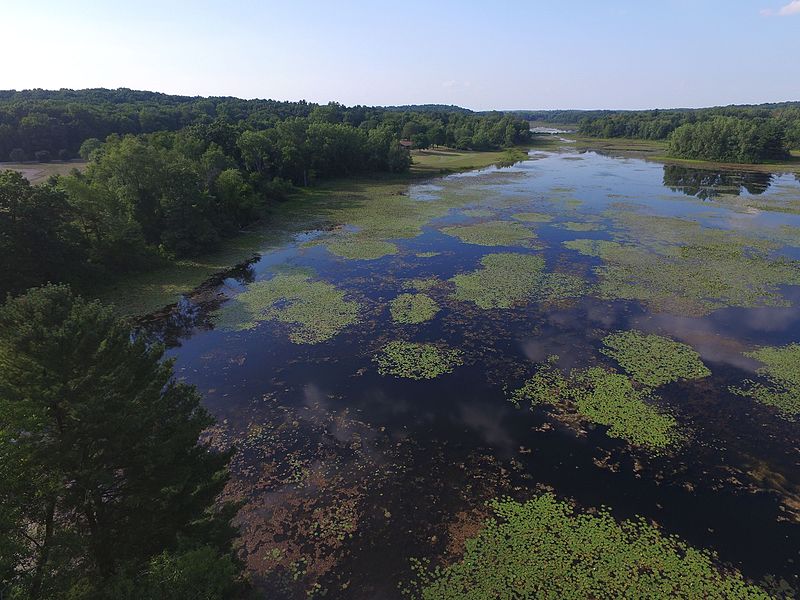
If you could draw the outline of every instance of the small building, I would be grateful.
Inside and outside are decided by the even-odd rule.
[[[413,149],[413,145],[412,141],[403,139],[399,141],[399,145],[403,148],[409,151]]]

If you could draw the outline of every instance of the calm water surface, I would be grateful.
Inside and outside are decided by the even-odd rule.
[[[736,233],[768,238],[782,226],[800,227],[799,215],[756,209],[753,205],[800,199],[800,185],[793,175],[702,171],[594,154],[533,152],[530,160],[512,167],[451,176],[407,186],[408,202],[445,203],[453,207],[425,223],[420,236],[395,241],[400,253],[373,260],[346,260],[309,241],[331,233],[299,232],[289,244],[265,251],[260,259],[231,273],[220,285],[218,299],[199,307],[185,299],[163,326],[180,377],[197,386],[220,424],[211,435],[217,445],[237,444],[230,495],[245,502],[240,518],[243,554],[257,584],[273,597],[298,598],[325,590],[335,598],[393,598],[410,573],[409,557],[453,560],[486,515],[485,501],[506,495],[521,499],[547,489],[584,507],[608,506],[618,519],[640,515],[697,546],[710,549],[757,581],[770,574],[796,585],[800,562],[800,456],[797,424],[780,418],[774,410],[726,390],[753,374],[757,364],[741,354],[758,346],[800,342],[800,287],[787,286],[779,290],[788,307],[722,308],[700,317],[660,312],[638,302],[598,299],[590,293],[580,299],[487,311],[454,299],[447,283],[428,292],[443,308],[432,321],[416,325],[393,324],[387,307],[407,278],[447,278],[478,268],[481,256],[497,251],[544,255],[549,268],[575,273],[595,284],[599,259],[566,249],[561,242],[577,238],[608,239],[616,227],[612,211],[679,217]],[[606,436],[604,428],[566,423],[541,410],[518,409],[507,400],[507,391],[519,386],[551,354],[563,369],[603,363],[601,338],[618,329],[637,329],[669,336],[694,346],[713,373],[706,379],[667,385],[658,392],[689,440],[673,453],[655,458]],[[291,343],[286,325],[268,320],[247,331],[225,331],[215,328],[215,310],[253,282],[268,279],[287,267],[313,269],[314,278],[334,284],[360,303],[363,321],[316,345]],[[465,351],[465,365],[437,379],[420,381],[381,376],[372,358],[387,341],[440,341]],[[546,212],[553,221],[532,224],[537,248],[468,245],[440,230],[445,225],[507,219],[518,212]],[[599,223],[600,231],[572,231],[557,227],[563,221]],[[798,260],[798,247],[787,245],[775,252]],[[485,209],[481,217],[462,213],[468,209]]]

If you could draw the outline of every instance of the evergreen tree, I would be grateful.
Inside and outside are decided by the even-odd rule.
[[[202,431],[213,423],[194,388],[174,381],[171,361],[162,361],[164,350],[132,335],[107,307],[75,297],[66,286],[48,285],[8,301],[0,309],[0,559],[0,581],[12,581],[12,598],[96,598],[125,597],[108,591],[131,577],[157,585],[168,569],[177,580],[195,571],[212,571],[211,567],[197,568],[197,561],[220,566],[210,585],[230,595],[196,594],[204,598],[230,597],[238,572],[230,556],[230,510],[213,511],[213,503],[225,484],[227,455],[216,454],[197,441]]]

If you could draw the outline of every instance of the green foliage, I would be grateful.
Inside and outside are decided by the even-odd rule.
[[[695,598],[722,600],[769,600],[770,596],[759,588],[746,582],[739,572],[719,569],[714,555],[692,547],[677,537],[665,535],[660,529],[642,519],[617,522],[605,508],[592,513],[579,513],[550,494],[544,494],[522,503],[504,498],[490,502],[495,515],[487,521],[479,535],[467,541],[463,558],[454,564],[430,569],[417,560],[414,564],[417,579],[410,596],[424,600],[483,600],[489,598],[500,600],[545,598],[572,600],[586,599]]]
[[[9,218],[13,232],[6,232],[0,221],[0,252],[20,259],[9,260],[0,279],[0,295],[48,281],[90,284],[154,265],[156,256],[170,260],[201,255],[216,249],[222,240],[261,218],[272,201],[283,200],[295,185],[307,186],[316,179],[377,172],[406,172],[412,158],[399,144],[399,134],[410,127],[418,140],[467,148],[497,149],[528,140],[527,122],[500,115],[478,116],[467,111],[417,114],[365,108],[255,100],[186,98],[126,90],[104,90],[45,92],[0,92],[0,156],[20,158],[80,155],[91,161],[85,173],[61,178],[55,189],[49,185],[33,192],[0,181],[0,196],[12,196],[7,202],[22,207],[21,219]],[[401,230],[410,220],[401,218],[398,223],[374,227],[372,231],[332,242],[330,250],[344,257],[370,259],[396,252],[396,248],[378,231]],[[408,237],[410,229],[403,229],[399,237]]]
[[[764,364],[757,372],[766,380],[766,384],[753,381],[746,381],[744,387],[732,387],[731,391],[740,395],[748,396],[762,403],[776,408],[781,416],[788,420],[796,420],[800,412],[800,345],[796,343],[781,347],[763,347],[745,355],[755,359]]]
[[[180,553],[174,552],[164,552],[152,558],[143,573],[132,575],[120,575],[107,584],[107,588],[85,596],[113,600],[152,600],[169,598],[171,600],[224,600],[242,597],[243,585],[237,580],[240,568],[230,556],[220,554],[211,547],[203,546],[198,548]],[[73,594],[70,598],[78,600],[79,594]]]
[[[715,116],[709,120],[681,125],[669,137],[668,153],[672,156],[683,158],[746,163],[756,163],[768,160],[785,159],[789,157],[789,149],[784,136],[785,129],[783,125],[775,120],[759,119],[748,120],[726,116]]]
[[[603,339],[604,348],[600,351],[614,359],[636,381],[651,388],[682,379],[696,379],[709,376],[711,373],[701,360],[699,354],[688,345],[654,334],[647,335],[637,331],[631,330],[618,332],[607,336]]]
[[[413,324],[417,324],[431,320],[440,310],[438,304],[428,296],[420,293],[414,294],[407,293],[401,294],[390,303],[390,310],[393,320],[398,323]]]
[[[608,138],[619,137],[659,140],[669,139],[671,152],[676,156],[719,161],[758,162],[765,160],[786,158],[788,147],[796,146],[797,134],[800,130],[800,104],[789,102],[748,106],[733,106],[693,109],[642,111],[591,111],[571,113],[569,118],[580,121],[579,132],[583,135]]]
[[[431,379],[447,373],[451,373],[456,367],[463,364],[463,354],[460,350],[447,348],[431,343],[416,343],[401,341],[394,341],[387,344],[374,359],[378,366],[378,372],[382,375],[413,379]]]
[[[248,100],[226,97],[209,98],[176,96],[144,91],[95,89],[47,91],[42,90],[1,92],[0,97],[0,122],[0,156],[6,157],[16,147],[30,155],[43,150],[55,155],[62,148],[75,156],[87,138],[105,139],[111,134],[167,132],[191,129],[213,138],[231,156],[237,130],[248,129],[256,133],[266,132],[269,140],[280,123],[295,121],[310,129],[309,136],[287,135],[288,144],[279,144],[262,166],[269,169],[286,158],[293,162],[309,148],[314,152],[305,156],[311,169],[361,168],[358,162],[380,170],[401,171],[408,168],[409,155],[397,142],[400,137],[410,137],[419,148],[432,144],[478,150],[497,149],[525,143],[530,139],[529,124],[521,118],[501,114],[479,115],[465,109],[408,107],[400,111],[389,108],[345,107],[336,103],[323,106],[306,102],[282,102],[258,99]],[[296,130],[293,123],[288,129]]]
[[[660,451],[674,444],[678,438],[676,420],[670,415],[660,411],[649,403],[650,391],[646,389],[637,389],[626,376],[597,367],[581,370],[573,370],[567,378],[552,364],[542,365],[533,377],[526,381],[521,388],[513,392],[510,399],[519,406],[526,402],[532,406],[547,405],[577,410],[582,417],[593,423],[608,426],[607,435],[614,438],[621,438],[633,445],[642,447],[652,451]]]
[[[81,243],[80,231],[71,223],[72,211],[64,194],[49,185],[33,186],[17,171],[0,171],[0,298],[8,292],[15,292],[50,281],[58,281],[66,273],[76,278],[86,274],[85,257]]]
[[[466,225],[453,226],[441,228],[443,233],[456,237],[466,243],[487,246],[530,246],[530,241],[536,237],[534,233],[527,228],[517,223],[509,221],[489,221]]]
[[[255,328],[261,321],[276,320],[290,325],[289,340],[299,344],[312,344],[329,340],[346,327],[359,321],[359,306],[355,301],[345,300],[345,292],[324,281],[313,281],[308,275],[301,273],[276,274],[269,280],[252,283],[219,311],[218,326],[224,329],[241,330]]]
[[[473,272],[454,276],[451,280],[456,286],[455,296],[456,300],[471,301],[483,309],[506,308],[532,299],[545,300],[554,300],[582,296],[586,291],[586,285],[579,277],[563,273],[546,273],[544,260],[541,256],[509,253],[500,253],[485,255],[481,260],[482,268]]]
[[[156,554],[176,548],[209,545],[221,557],[230,555],[230,509],[212,510],[214,501],[225,485],[228,455],[214,453],[198,442],[199,434],[214,422],[200,404],[200,397],[194,388],[174,381],[171,361],[163,361],[164,349],[137,338],[102,305],[73,296],[65,286],[45,286],[8,301],[0,309],[0,513],[0,577],[26,598],[92,597],[80,590],[102,589],[119,574],[144,567]],[[227,579],[236,578],[239,569],[227,571]]]

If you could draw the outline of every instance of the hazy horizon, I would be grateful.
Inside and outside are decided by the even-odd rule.
[[[0,73],[0,89],[126,88],[192,96],[225,96],[377,106],[419,104],[452,104],[475,110],[620,110],[690,108],[800,100],[800,62],[786,59],[800,54],[800,0],[711,0],[701,4],[680,0],[645,5],[627,0],[601,4],[576,0],[570,4],[507,2],[489,9],[484,3],[447,1],[434,4],[413,0],[400,5],[352,1],[331,5],[302,0],[289,5],[245,0],[158,3],[148,0],[132,5],[109,5],[90,0],[76,0],[67,6],[55,0],[44,0],[35,6],[16,4],[5,7],[6,30],[0,45],[8,59]]]

